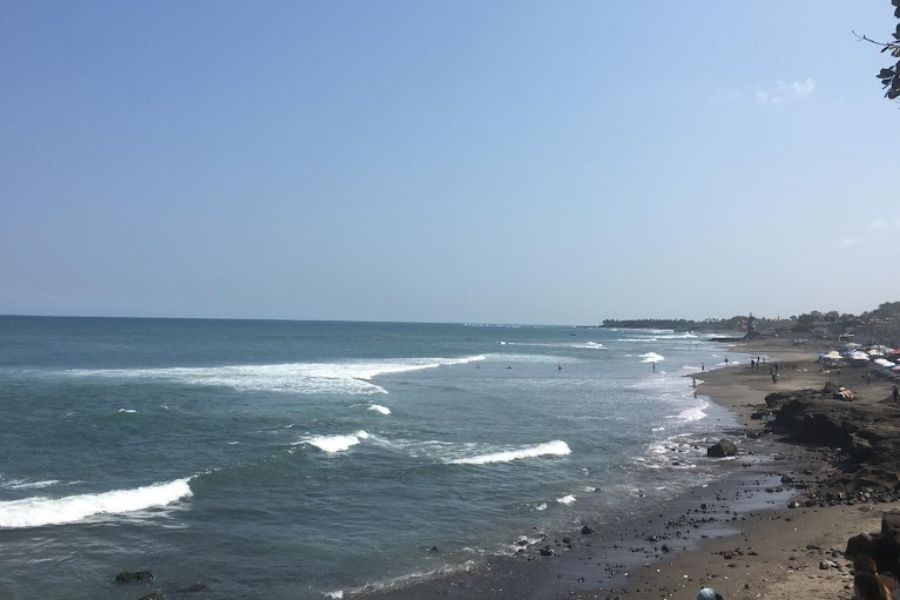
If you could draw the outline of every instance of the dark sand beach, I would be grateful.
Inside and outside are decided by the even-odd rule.
[[[776,428],[754,414],[765,408],[767,394],[805,389],[820,390],[828,383],[851,388],[856,395],[852,402],[817,399],[802,409],[809,413],[843,411],[836,417],[856,427],[878,430],[869,437],[890,440],[900,409],[889,402],[891,383],[881,380],[867,381],[863,367],[826,371],[815,360],[822,346],[796,346],[775,338],[736,345],[734,351],[767,357],[767,363],[752,369],[748,363],[698,374],[698,393],[736,413],[741,426],[732,432],[743,469],[708,487],[699,487],[673,502],[665,513],[641,512],[640,506],[615,529],[574,531],[569,535],[541,541],[523,551],[519,559],[499,559],[486,565],[427,582],[368,594],[380,598],[561,598],[590,599],[659,598],[693,600],[701,587],[712,586],[729,600],[754,598],[789,599],[800,597],[850,599],[852,595],[851,563],[844,555],[847,539],[860,532],[878,532],[883,512],[900,508],[892,483],[893,465],[870,467],[879,453],[838,447],[841,439],[811,439],[798,417]],[[777,361],[780,375],[773,384],[769,367]],[[809,426],[819,432],[821,421]]]

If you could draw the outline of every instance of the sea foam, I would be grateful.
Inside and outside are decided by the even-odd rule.
[[[33,497],[17,500],[0,502],[0,528],[27,528],[80,522],[94,516],[104,514],[123,514],[171,504],[181,499],[193,496],[189,483],[189,477],[164,483],[159,483],[133,489],[117,490],[102,493],[73,495],[58,498],[40,497]]]
[[[363,440],[369,438],[369,434],[363,430],[359,430],[353,434],[341,435],[318,436],[307,438],[294,444],[307,444],[315,447],[327,453],[336,453],[346,451],[351,447],[357,445]]]
[[[572,453],[565,441],[557,440],[549,442],[514,450],[504,451],[479,455],[471,457],[454,459],[447,462],[451,464],[481,465],[495,463],[504,463],[516,460],[552,455],[560,456]]]
[[[377,412],[383,415],[391,415],[391,410],[387,407],[382,405],[376,404],[372,404],[368,406],[368,410],[372,411]]]
[[[658,363],[664,361],[665,359],[663,356],[655,352],[649,352],[639,355],[642,363]]]
[[[77,369],[65,371],[70,376],[161,380],[196,385],[222,386],[244,391],[261,391],[274,392],[367,394],[388,393],[385,389],[371,382],[372,378],[382,375],[403,373],[454,365],[459,365],[486,360],[484,354],[454,358],[408,358],[347,362],[321,363],[298,363],[243,365],[212,367],[183,367],[144,369]]]
[[[0,484],[0,488],[4,488],[13,490],[34,489],[41,489],[54,486],[60,484],[60,480],[52,480],[30,481],[19,479],[13,479]]]

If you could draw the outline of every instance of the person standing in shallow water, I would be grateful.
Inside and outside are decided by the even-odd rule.
[[[701,372],[705,372],[705,365],[702,361],[701,364]]]

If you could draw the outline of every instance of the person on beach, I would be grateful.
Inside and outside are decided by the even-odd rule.
[[[900,403],[900,390],[898,390],[898,386],[894,385],[892,389],[892,398],[895,404],[896,403]]]
[[[705,365],[702,361],[701,364],[701,372],[705,372]]]
[[[656,370],[655,363],[652,363],[652,371],[655,372]]]
[[[774,366],[770,368],[770,372],[772,380],[773,383],[777,383],[778,372],[776,367]]]

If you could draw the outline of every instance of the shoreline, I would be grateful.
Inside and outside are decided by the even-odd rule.
[[[543,540],[554,553],[524,560],[502,557],[463,571],[393,588],[346,593],[344,597],[410,600],[481,598],[504,599],[532,598],[598,600],[650,598],[693,600],[701,587],[713,586],[729,600],[748,598],[792,599],[806,596],[851,599],[852,575],[842,552],[848,538],[860,532],[878,530],[882,512],[900,508],[900,502],[821,505],[787,508],[794,498],[835,478],[839,450],[791,443],[780,436],[764,433],[764,421],[750,417],[763,405],[767,393],[821,387],[830,376],[819,371],[815,352],[810,347],[795,347],[780,340],[762,340],[725,346],[730,351],[746,355],[762,355],[783,365],[781,379],[773,385],[766,364],[761,370],[742,364],[684,376],[702,378],[696,392],[734,415],[741,428],[733,432],[739,448],[738,461],[771,453],[767,461],[742,463],[743,468],[714,483],[687,491],[667,504],[667,510],[646,519],[637,514],[641,507],[632,507],[628,522],[602,532]]]
[[[700,587],[712,586],[728,600],[765,598],[787,600],[800,597],[852,599],[852,563],[843,556],[847,540],[858,533],[878,531],[883,512],[900,509],[900,502],[874,502],[849,500],[845,503],[801,503],[782,504],[773,510],[749,514],[735,535],[705,541],[701,546],[636,572],[618,596],[622,598],[664,598],[672,600],[694,600]],[[821,372],[813,349],[789,345],[779,340],[765,339],[733,345],[735,351],[766,356],[782,364],[778,383],[771,382],[766,363],[759,369],[750,369],[749,365],[719,369],[708,374],[697,388],[714,402],[731,410],[749,431],[762,434],[765,422],[751,417],[765,402],[766,395],[773,392],[790,392],[806,388],[820,389],[829,381],[844,382],[860,390],[856,401],[877,402],[879,397],[888,393],[889,383],[863,384],[861,370],[848,369],[844,374]],[[805,445],[779,436],[801,459],[798,465],[781,464],[779,471],[792,485],[797,495],[825,487],[837,474],[841,451],[817,445]]]

